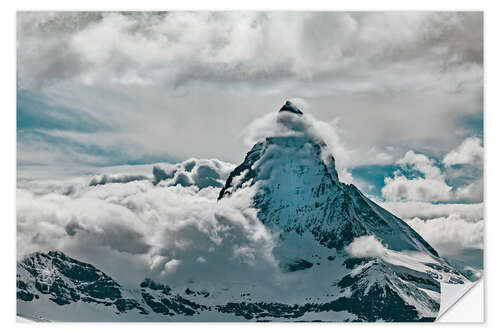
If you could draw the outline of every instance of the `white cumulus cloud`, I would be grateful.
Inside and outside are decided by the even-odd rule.
[[[407,176],[398,170],[390,177],[385,177],[381,193],[384,199],[388,201],[439,201],[443,202],[456,201],[479,202],[483,200],[483,184],[482,169],[483,149],[479,138],[471,137],[463,141],[458,148],[451,151],[444,156],[442,162],[447,170],[442,170],[436,161],[423,154],[418,154],[411,150],[406,153],[403,158],[396,161],[397,166],[411,175]],[[453,186],[449,185],[458,179],[465,179],[464,183]],[[458,169],[450,170],[450,167],[459,165]],[[464,169],[465,164],[472,165]]]
[[[396,163],[405,170],[410,171],[416,171],[422,174],[412,178],[409,178],[400,172],[395,172],[393,177],[385,177],[384,180],[385,185],[381,190],[382,195],[387,201],[448,201],[451,197],[452,187],[447,184],[441,170],[436,166],[434,161],[430,159],[424,154],[418,154],[410,150],[405,154],[403,158],[399,159]]]
[[[387,255],[387,249],[373,234],[368,236],[362,236],[354,239],[345,249],[348,254],[352,257],[358,258],[371,257],[383,257]]]
[[[443,162],[447,167],[450,166],[462,164],[482,164],[483,158],[483,147],[480,139],[476,137],[471,137],[466,139],[455,149],[451,151],[443,157]]]
[[[429,179],[421,178],[409,179],[405,176],[401,174],[395,174],[392,178],[387,176],[384,180],[385,184],[381,191],[383,196],[386,200],[395,201],[399,200],[404,201],[447,201],[451,198],[450,193],[452,188],[441,179]]]

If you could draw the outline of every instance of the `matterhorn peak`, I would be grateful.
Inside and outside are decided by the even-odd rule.
[[[403,221],[382,208],[365,196],[353,185],[346,185],[339,180],[334,158],[322,137],[324,130],[320,130],[312,116],[305,115],[291,101],[286,101],[277,116],[278,131],[257,142],[247,154],[243,162],[232,171],[219,194],[218,200],[231,196],[240,189],[253,188],[256,193],[253,197],[253,208],[258,209],[257,217],[266,226],[280,233],[280,237],[284,239],[293,232],[300,234],[307,232],[322,246],[340,251],[360,236],[373,235],[392,251],[414,251],[423,252],[431,256],[438,256],[437,252],[419,235]]]
[[[296,105],[291,102],[287,100],[284,105],[283,105],[279,111],[279,112],[283,112],[286,111],[301,115],[304,113],[296,106]]]

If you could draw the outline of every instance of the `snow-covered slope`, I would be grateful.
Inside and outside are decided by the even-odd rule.
[[[239,197],[250,197],[248,207],[275,238],[271,260],[277,268],[261,279],[236,280],[229,274],[219,280],[204,280],[201,265],[199,278],[186,284],[170,282],[168,277],[161,281],[146,280],[134,287],[123,288],[119,277],[111,277],[92,265],[70,258],[61,252],[35,253],[18,263],[18,314],[45,320],[68,321],[102,320],[111,321],[237,321],[241,320],[306,321],[430,321],[438,315],[440,300],[440,282],[463,283],[468,279],[444,261],[430,245],[403,221],[371,201],[354,186],[341,183],[335,167],[335,161],[326,144],[308,123],[308,117],[289,101],[281,109],[277,118],[280,132],[254,145],[240,165],[233,169],[220,193],[217,206],[224,209]],[[155,169],[155,183],[172,181],[183,186],[183,179],[190,179],[204,186],[221,187],[220,182],[211,181],[230,171],[224,166],[208,160],[192,169],[187,161],[181,167]],[[223,210],[214,209],[216,219],[224,220]]]

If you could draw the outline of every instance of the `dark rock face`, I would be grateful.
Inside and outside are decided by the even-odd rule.
[[[361,273],[354,275],[348,274],[337,283],[342,289],[351,291],[348,297],[341,297],[330,303],[323,305],[339,307],[357,315],[363,321],[374,321],[378,320],[403,322],[424,320],[413,305],[407,304],[395,290],[405,290],[418,303],[425,304],[428,309],[439,311],[440,304],[427,296],[421,289],[440,292],[440,284],[426,274],[404,267],[391,265],[378,260],[369,261],[365,259],[357,262],[351,261],[346,265],[361,266]],[[434,318],[427,318],[433,321]]]
[[[192,316],[200,313],[200,310],[206,309],[206,307],[191,301],[178,295],[171,297],[162,297],[156,298],[152,295],[143,291],[142,296],[147,305],[156,313],[172,316],[177,315],[181,315]]]
[[[279,303],[257,302],[253,303],[243,302],[230,302],[224,305],[218,306],[216,307],[219,312],[232,314],[243,317],[248,320],[255,319],[264,319],[277,318],[292,319],[300,317],[310,310],[310,306],[290,305]]]
[[[420,317],[415,307],[404,302],[400,296],[387,286],[374,285],[368,292],[364,294],[357,290],[354,294],[349,297],[342,297],[334,301],[320,305],[317,309],[324,310],[335,310],[333,311],[345,310],[358,315],[359,320],[371,322],[381,320],[392,322],[406,322],[419,321]]]
[[[151,308],[153,312],[170,316],[179,315],[192,316],[208,309],[207,307],[187,299],[177,294],[172,294],[170,287],[156,283],[149,279],[146,279],[145,282],[141,283],[141,296],[145,303]],[[189,289],[184,290],[186,295],[197,295],[198,293]]]
[[[211,295],[210,294],[208,291],[204,290],[198,291],[192,290],[189,288],[188,287],[185,291],[185,294],[188,295],[197,296],[201,296],[205,298],[206,298]]]
[[[148,314],[148,313],[136,300],[130,299],[119,299],[114,302],[114,304],[118,311],[118,313],[126,312],[131,310],[138,309],[140,314]]]
[[[225,185],[219,193],[218,200],[222,199],[225,196],[229,196],[233,192],[240,188],[245,183],[255,178],[257,174],[252,168],[253,164],[260,158],[264,144],[262,143],[256,143],[253,147],[247,154],[243,162],[234,169],[230,174],[226,181]],[[242,175],[245,177],[239,182],[233,185],[234,178]]]
[[[296,260],[284,264],[284,267],[287,271],[292,272],[301,270],[305,270],[312,267],[313,265],[312,263],[306,260],[302,259],[296,259]]]
[[[79,261],[67,256],[63,252],[53,251],[46,253],[37,253],[26,258],[18,264],[17,285],[18,300],[31,301],[39,298],[40,294],[47,295],[49,300],[59,305],[64,305],[79,301],[90,303],[102,304],[108,306],[115,306],[118,312],[123,312],[135,309],[147,313],[135,300],[122,298],[121,286],[110,277],[90,264]]]
[[[303,113],[300,109],[291,102],[290,101],[286,101],[279,111],[279,112],[288,111],[286,112],[291,112],[297,114],[302,115]]]
[[[36,294],[29,291],[29,287],[24,281],[20,280],[20,278],[18,274],[16,283],[17,289],[17,299],[20,299],[24,301],[31,301],[34,299],[38,299],[39,297],[40,296]]]
[[[291,305],[280,303],[258,302],[253,303],[245,302],[230,302],[224,305],[215,307],[217,310],[224,313],[231,313],[243,317],[248,320],[254,319],[261,320],[268,320],[273,318],[290,319],[296,319],[308,313],[326,312],[330,311],[334,312],[345,311],[357,315],[358,319],[353,321],[366,321],[371,322],[381,320],[391,322],[433,321],[434,318],[421,317],[414,306],[406,304],[396,292],[387,286],[375,285],[365,293],[362,288],[356,289],[354,293],[349,297],[342,297],[330,302],[320,303],[308,303],[301,305],[297,304]],[[361,278],[349,281],[350,284],[360,283]],[[439,304],[434,304],[439,310]]]
[[[141,288],[146,288],[157,291],[161,291],[163,294],[168,295],[170,294],[171,290],[172,289],[168,286],[163,284],[157,283],[150,279],[151,278],[146,278],[140,285]]]

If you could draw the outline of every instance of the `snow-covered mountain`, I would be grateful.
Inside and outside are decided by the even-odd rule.
[[[91,265],[71,258],[60,252],[36,253],[18,262],[17,284],[18,313],[32,318],[55,320],[164,321],[302,320],[343,321],[430,321],[438,315],[440,300],[440,283],[462,283],[468,279],[444,261],[430,245],[403,221],[382,208],[365,196],[353,185],[342,184],[335,169],[335,161],[326,144],[310,125],[307,116],[292,103],[286,102],[277,115],[279,132],[254,145],[241,164],[230,173],[218,199],[220,205],[228,204],[240,194],[251,195],[251,207],[256,210],[258,219],[276,238],[272,253],[280,272],[279,280],[270,286],[259,280],[242,283],[229,280],[207,283],[201,278],[187,287],[169,284],[168,277],[163,281],[145,280],[134,288],[124,288],[118,281]],[[155,180],[175,177],[156,168]],[[213,177],[203,170],[200,177],[204,180]]]

